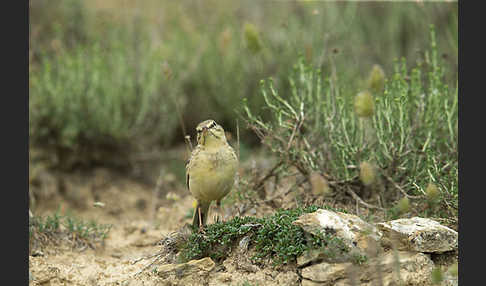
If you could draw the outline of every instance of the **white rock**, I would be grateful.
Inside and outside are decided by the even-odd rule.
[[[378,242],[382,235],[375,226],[364,221],[357,216],[340,212],[336,212],[320,209],[315,212],[302,215],[300,218],[292,223],[299,226],[307,232],[314,234],[322,232],[326,233],[330,231],[335,233],[339,237],[343,239],[351,248],[357,247],[361,249],[365,249],[367,244],[365,238],[371,238]]]
[[[383,234],[382,240],[384,245],[395,246],[400,250],[408,250],[427,253],[440,253],[457,249],[458,245],[458,233],[455,231],[433,220],[419,217],[415,217],[408,219],[399,219],[387,222],[376,224]]]

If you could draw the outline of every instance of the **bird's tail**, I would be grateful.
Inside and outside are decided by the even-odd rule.
[[[193,224],[192,222],[193,227],[197,227],[198,229],[201,225],[200,224],[200,219],[201,217],[201,223],[203,227],[207,222],[207,219],[209,210],[210,202],[202,202],[198,201],[195,210],[193,218]],[[197,210],[200,210],[200,217],[199,216],[199,211]]]

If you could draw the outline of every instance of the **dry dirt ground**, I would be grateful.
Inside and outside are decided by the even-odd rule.
[[[94,247],[74,248],[67,242],[30,247],[29,263],[30,285],[162,285],[164,280],[151,271],[155,267],[161,265],[154,264],[146,268],[154,260],[152,256],[160,252],[162,247],[159,243],[166,236],[191,222],[194,202],[182,179],[169,172],[159,175],[155,171],[149,180],[134,179],[100,167],[87,173],[52,173],[41,167],[33,167],[29,174],[30,180],[31,210],[34,216],[44,217],[58,212],[71,215],[84,221],[94,220],[100,224],[111,224],[112,227],[103,243]],[[236,215],[263,216],[274,212],[275,207],[264,204],[255,207],[245,203],[231,206],[223,201],[223,219],[227,220]],[[286,190],[281,191],[287,195],[280,197],[279,206],[291,206],[295,200]],[[278,275],[286,273],[261,272],[255,275]],[[235,190],[227,197],[236,196]],[[247,277],[242,275],[241,280],[245,282]],[[209,224],[215,217],[209,216]],[[99,201],[105,206],[99,208]]]
[[[189,222],[193,203],[192,197],[179,183],[173,183],[171,192],[119,176],[115,176],[106,170],[98,170],[91,176],[81,176],[73,175],[64,178],[62,182],[45,173],[40,186],[45,197],[37,200],[35,208],[31,209],[35,216],[51,215],[59,210],[62,214],[68,211],[75,217],[88,221],[92,219],[101,224],[109,224],[113,225],[103,244],[94,248],[74,249],[66,243],[51,244],[40,249],[32,249],[29,257],[30,285],[156,285],[160,279],[148,271],[135,275],[153,259],[140,259],[158,252],[160,247],[157,243],[166,235]],[[102,202],[105,207],[96,207],[94,202]],[[50,186],[48,180],[53,181]],[[165,179],[171,180],[170,176]]]
[[[105,168],[100,168],[83,173],[59,173],[47,171],[45,168],[33,166],[29,173],[31,208],[33,215],[43,217],[56,213],[67,214],[87,222],[93,220],[100,224],[108,224],[112,226],[103,244],[96,244],[94,248],[88,247],[75,248],[67,241],[29,247],[29,285],[165,285],[164,280],[151,271],[161,263],[150,264],[154,261],[153,256],[160,252],[162,247],[159,243],[163,238],[192,221],[194,201],[181,178],[168,171],[164,174],[155,172],[148,178],[142,180],[127,176]],[[240,215],[236,209],[243,208],[246,215],[261,217],[274,211],[273,207],[266,205],[249,208],[243,204],[231,207],[223,201],[224,221],[235,215]],[[214,221],[210,211],[209,224]],[[257,275],[269,275],[263,271]],[[246,277],[242,275],[241,280],[246,281]],[[227,197],[235,196],[234,191]]]
[[[160,243],[163,238],[191,222],[194,200],[180,178],[169,172],[160,176],[156,175],[149,183],[100,168],[91,171],[87,174],[52,174],[44,170],[31,172],[30,191],[36,194],[30,198],[36,202],[30,206],[34,216],[42,216],[51,215],[58,211],[62,214],[70,213],[75,217],[87,221],[94,220],[100,224],[110,224],[112,227],[103,243],[90,247],[74,248],[67,242],[52,243],[41,247],[30,247],[29,266],[30,285],[171,285],[152,270],[162,264],[152,264],[155,255],[161,252],[162,247]],[[292,193],[284,189],[273,190],[266,196],[274,198],[271,204],[263,204],[256,207],[248,207],[244,202],[233,206],[226,205],[223,219],[227,220],[236,215],[241,215],[240,210],[244,209],[244,215],[261,216],[272,213],[279,207],[294,207],[296,200]],[[223,266],[227,271],[217,272],[216,282],[231,280],[231,285],[245,285],[244,281],[267,281],[266,277],[278,285],[280,281],[295,281],[297,286],[299,279],[294,271],[281,272],[268,269],[251,273],[231,270],[232,266],[228,264]],[[344,204],[326,201],[326,205],[358,212],[368,217],[367,210],[354,204]],[[234,189],[229,197],[236,194]],[[210,215],[209,224],[214,219]],[[102,202],[102,207],[96,202]],[[269,191],[273,187],[269,184]]]

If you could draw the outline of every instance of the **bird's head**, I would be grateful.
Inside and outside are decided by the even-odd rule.
[[[206,120],[202,122],[196,127],[197,135],[197,140],[198,144],[203,145],[207,147],[218,146],[222,144],[226,144],[226,138],[225,134],[224,129],[213,120],[209,119],[211,120]]]

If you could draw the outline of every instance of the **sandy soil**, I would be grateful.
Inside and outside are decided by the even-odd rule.
[[[124,176],[105,169],[97,169],[87,174],[54,174],[44,171],[32,172],[31,187],[37,194],[35,205],[31,209],[35,216],[51,215],[59,210],[62,214],[69,212],[74,216],[87,221],[94,220],[98,223],[113,225],[103,245],[98,245],[94,248],[74,249],[67,243],[53,244],[37,249],[30,249],[29,262],[30,285],[173,285],[150,271],[161,264],[152,264],[155,255],[161,252],[162,247],[159,243],[165,237],[191,221],[194,200],[182,182],[169,172],[149,183]],[[277,285],[295,284],[301,285],[295,271],[274,271],[270,269],[261,269],[257,271],[247,271],[247,267],[241,267],[241,258],[235,257],[224,262],[222,267],[227,270],[215,272],[208,285],[239,285],[248,281],[257,283],[274,281]],[[270,204],[262,204],[255,207],[244,202],[236,205],[223,205],[225,211],[224,220],[229,219],[244,209],[243,215],[262,216],[272,213],[279,207],[295,207],[297,200],[294,192],[288,192],[285,188],[277,190],[270,182],[267,188],[267,197],[273,198]],[[357,204],[336,200],[330,200],[325,203],[332,207],[355,211],[363,216],[373,215],[366,209],[358,209]],[[97,207],[95,202],[102,202],[104,207]],[[292,186],[291,182],[286,182],[283,186]],[[209,223],[214,221],[210,214]],[[228,197],[234,195],[234,190]]]
[[[189,222],[193,199],[181,185],[176,184],[170,193],[163,188],[158,188],[119,176],[114,182],[111,174],[104,170],[89,177],[71,176],[65,179],[62,194],[54,192],[47,200],[38,200],[36,207],[33,211],[35,215],[52,215],[57,209],[64,213],[68,210],[76,217],[86,220],[94,219],[97,223],[113,225],[103,245],[99,245],[94,249],[71,249],[68,244],[50,245],[41,249],[32,250],[29,259],[29,267],[31,278],[29,285],[140,285],[155,285],[159,278],[146,271],[136,275],[144,266],[150,263],[152,259],[140,259],[158,252],[161,247],[157,243],[165,236]],[[96,201],[104,203],[102,208],[93,206]]]

